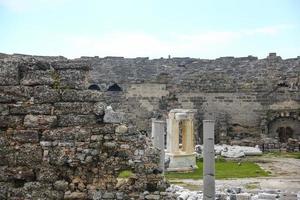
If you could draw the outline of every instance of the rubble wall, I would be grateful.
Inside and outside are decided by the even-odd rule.
[[[216,119],[216,142],[227,143],[242,141],[242,144],[256,145],[263,138],[272,136],[267,129],[272,121],[267,114],[271,113],[290,112],[299,114],[300,102],[300,57],[287,59],[283,59],[274,53],[270,53],[266,58],[261,59],[251,56],[235,58],[231,57],[223,57],[212,60],[207,59],[183,58],[153,59],[143,58],[103,57],[83,57],[76,59],[68,59],[61,57],[46,57],[18,55],[1,55],[6,59],[11,58],[44,60],[54,66],[65,65],[90,66],[91,70],[87,75],[87,82],[79,84],[80,76],[71,68],[66,74],[59,74],[62,78],[60,87],[66,84],[68,74],[76,78],[72,82],[85,89],[90,88],[102,92],[103,101],[118,111],[127,114],[123,121],[143,132],[150,132],[151,124],[151,118],[166,119],[168,111],[175,108],[198,109],[196,124],[196,141],[201,142],[202,134],[202,127],[201,120],[206,119]],[[300,130],[294,130],[295,137],[299,137]],[[15,80],[12,76],[8,82],[12,83]],[[116,92],[115,84],[119,88]],[[299,123],[300,119],[297,119],[297,124]]]
[[[113,124],[113,116],[105,117],[105,95],[100,90],[87,90],[91,66],[89,62],[78,60],[71,61],[61,57],[55,57],[7,56],[1,55],[0,62],[0,193],[0,199],[121,199],[138,198],[145,191],[153,192],[162,191],[166,188],[161,171],[158,167],[159,159],[159,152],[152,145],[148,138],[140,132],[117,122]],[[128,178],[120,176],[123,172],[129,173]]]

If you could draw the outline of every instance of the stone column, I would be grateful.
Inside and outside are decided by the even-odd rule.
[[[215,162],[214,141],[214,128],[215,122],[212,120],[203,120],[203,140],[204,144],[203,153],[203,189],[203,194],[204,200],[214,200],[215,198]]]
[[[186,148],[185,150],[187,154],[191,154],[194,153],[194,146],[195,148],[194,139],[194,129],[193,120],[191,119],[189,119],[185,121],[186,137]]]
[[[165,122],[160,120],[152,119],[152,129],[151,133],[153,145],[157,148],[161,150],[160,157],[160,168],[164,171],[165,153],[164,137],[165,133]]]

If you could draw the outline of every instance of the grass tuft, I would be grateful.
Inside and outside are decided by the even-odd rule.
[[[118,176],[118,178],[128,178],[132,176],[133,174],[134,173],[130,170],[124,170],[120,172]]]

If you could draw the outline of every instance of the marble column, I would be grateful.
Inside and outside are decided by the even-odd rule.
[[[203,194],[204,200],[214,200],[215,198],[215,162],[214,141],[214,129],[215,121],[211,120],[203,120],[203,140],[204,144],[203,153],[203,189]]]
[[[154,119],[152,119],[152,129],[151,133],[153,145],[157,148],[161,150],[160,157],[160,162],[159,167],[164,171],[165,153],[165,143],[164,139],[165,135],[165,127],[166,123],[163,121],[158,120]]]

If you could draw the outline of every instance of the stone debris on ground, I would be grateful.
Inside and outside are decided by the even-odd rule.
[[[247,146],[229,145],[224,144],[220,145],[216,144],[214,148],[215,149],[215,153],[216,155],[220,155],[224,157],[231,158],[238,158],[248,156],[262,155],[262,151],[260,150],[258,146],[252,147]],[[202,156],[202,153],[203,145],[196,145],[195,147],[195,151],[197,154],[197,156],[198,158]]]
[[[252,190],[247,191],[242,188],[236,187],[238,188],[231,188],[225,189],[221,191],[216,191],[216,200],[265,200],[263,199],[274,200],[280,199],[289,200],[299,200],[300,198],[300,189],[298,193],[288,193],[284,191],[276,190]],[[168,199],[187,200],[201,200],[203,199],[203,195],[202,191],[191,191],[180,186],[176,185],[171,185],[170,187],[166,189]]]

